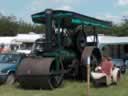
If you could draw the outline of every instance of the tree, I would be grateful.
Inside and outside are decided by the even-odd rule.
[[[111,28],[112,35],[123,36],[128,36],[128,18],[123,18],[122,22],[123,21],[121,24],[117,25],[113,25],[112,30]]]
[[[44,32],[44,26],[40,25],[36,25],[28,23],[27,23],[22,20],[17,21],[16,17],[14,16],[3,16],[0,12],[0,35],[3,36],[13,36],[19,33],[23,33],[34,32],[40,33]]]

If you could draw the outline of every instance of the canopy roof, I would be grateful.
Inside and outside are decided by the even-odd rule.
[[[115,45],[128,44],[128,37],[124,37],[110,36],[98,35],[98,46],[107,45]],[[94,37],[92,36],[88,36],[87,39],[88,42],[90,42],[94,41]]]
[[[18,42],[26,42],[31,43],[36,42],[34,41],[40,38],[44,38],[44,35],[40,34],[19,34],[15,37],[15,41]]]
[[[123,37],[109,36],[99,36],[99,44],[107,44],[111,45],[114,44],[112,45],[117,44],[128,44],[128,37]]]
[[[68,24],[70,21],[73,26],[74,24],[77,25],[83,24],[85,25],[94,26],[98,27],[107,28],[111,27],[111,22],[101,20],[87,16],[74,12],[62,10],[54,10],[48,9],[42,12],[38,13],[32,15],[32,20],[36,23],[45,23],[47,17],[46,13],[50,12],[52,13],[52,17],[57,20],[59,18],[64,19],[63,23],[65,20]]]
[[[6,44],[4,45],[8,44],[12,44],[15,37],[0,37],[0,44]]]

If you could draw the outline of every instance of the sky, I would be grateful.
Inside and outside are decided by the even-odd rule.
[[[36,13],[42,11],[43,11],[48,8],[56,9],[60,9],[73,11],[78,12],[85,15],[101,19],[106,20],[113,21],[115,23],[120,23],[122,19],[125,15],[126,18],[128,15],[128,0],[0,0],[0,13],[1,13],[6,16],[8,16],[12,15],[16,16],[19,21],[21,19],[27,22],[32,22],[31,19],[31,14]]]

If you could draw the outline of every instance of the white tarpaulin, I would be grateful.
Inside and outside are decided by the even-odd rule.
[[[15,37],[0,37],[0,44],[6,44],[4,45],[11,44],[12,44]]]
[[[99,44],[128,44],[128,37],[123,37],[109,36],[99,36],[99,38],[98,36]]]
[[[34,41],[40,38],[45,38],[40,34],[19,34],[15,37],[15,41],[18,42],[31,42],[29,43],[36,42]]]
[[[128,44],[128,37],[121,37],[113,36],[109,36],[99,35],[98,38],[98,46],[106,45],[110,44],[108,45],[113,45],[116,44],[114,45],[121,44]],[[87,41],[90,42],[94,41],[95,40],[93,36],[89,36],[88,38],[87,36]]]

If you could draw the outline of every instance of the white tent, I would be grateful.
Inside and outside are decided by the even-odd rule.
[[[15,41],[18,42],[26,42],[31,43],[36,42],[34,41],[40,38],[44,38],[44,35],[38,34],[19,34],[15,37]]]
[[[124,44],[128,44],[128,37],[122,37],[112,36],[98,35],[98,45],[99,47],[105,45],[111,45]],[[95,40],[93,36],[89,36],[87,39],[88,42],[91,42]]]
[[[37,39],[42,38],[46,38],[44,36],[46,35],[42,34],[28,33],[30,34],[19,34],[16,36],[14,41],[17,42],[18,47],[17,52],[22,53],[29,54],[31,51],[31,47],[32,49],[33,44]]]
[[[123,37],[109,36],[99,36],[98,40],[99,38],[99,44],[128,44],[128,37]]]
[[[15,43],[13,41],[15,37],[0,37],[0,44],[4,44],[5,45]]]

